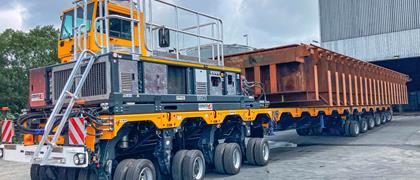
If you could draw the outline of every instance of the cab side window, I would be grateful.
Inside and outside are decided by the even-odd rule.
[[[118,38],[122,39],[131,40],[131,25],[130,21],[123,20],[116,18],[110,18],[109,23],[110,37]],[[108,13],[111,15],[117,15],[130,18],[129,17],[128,15],[127,15],[111,11]],[[100,29],[98,26],[97,30],[100,31]]]

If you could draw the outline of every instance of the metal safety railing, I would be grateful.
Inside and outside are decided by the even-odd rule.
[[[175,48],[176,60],[183,60],[181,53],[182,49],[180,46],[181,36],[191,36],[197,38],[196,46],[198,55],[196,60],[200,63],[204,63],[201,53],[202,44],[202,40],[211,41],[210,45],[211,49],[211,60],[215,61],[217,65],[224,66],[223,35],[223,23],[221,19],[182,7],[160,0],[127,0],[130,11],[130,17],[109,14],[108,3],[117,3],[117,1],[108,0],[99,1],[99,14],[93,23],[94,27],[97,27],[99,21],[100,35],[100,39],[98,39],[96,31],[94,34],[94,40],[96,45],[100,48],[102,53],[108,53],[111,51],[109,22],[110,19],[119,19],[131,22],[130,23],[131,29],[131,36],[129,40],[131,41],[131,48],[130,53],[134,55],[142,55],[142,33],[144,33],[144,47],[151,56],[156,56],[158,49],[156,43],[157,33],[160,28],[165,28],[174,33],[175,35]],[[174,21],[175,27],[165,24],[160,24],[154,21],[153,6],[154,3],[159,3],[159,5],[174,8]],[[195,25],[190,27],[181,28],[179,15],[180,11],[184,11],[193,14],[195,21]],[[201,30],[206,27],[211,27],[211,35],[202,35]],[[213,22],[200,23],[201,19],[205,19],[204,18]],[[137,45],[136,43],[135,34],[137,32]],[[142,32],[141,26],[144,27],[144,32]],[[135,28],[136,24],[138,28],[136,32]],[[103,34],[105,34],[105,41],[104,39]],[[141,18],[143,13],[143,21]],[[135,18],[135,12],[137,16]]]

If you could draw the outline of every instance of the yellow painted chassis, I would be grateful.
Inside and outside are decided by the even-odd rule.
[[[323,113],[328,116],[332,115],[335,112],[341,115],[352,114],[355,112],[374,112],[378,110],[386,110],[391,108],[391,105],[383,105],[381,106],[368,106],[346,107],[342,106],[338,107],[302,107],[280,108],[271,108],[249,109],[225,110],[202,111],[192,112],[175,112],[159,113],[137,114],[121,115],[101,116],[101,118],[105,118],[113,120],[113,127],[107,126],[101,127],[105,129],[113,128],[113,131],[104,132],[100,139],[105,140],[110,140],[117,136],[118,133],[125,123],[134,122],[151,122],[159,129],[178,128],[184,120],[195,118],[200,118],[210,125],[217,125],[223,123],[227,116],[238,116],[245,122],[252,122],[256,120],[257,116],[261,115],[265,115],[274,120],[275,119],[278,123],[284,114],[290,115],[294,118],[298,118],[307,113],[308,114],[313,117],[319,116],[317,114]]]

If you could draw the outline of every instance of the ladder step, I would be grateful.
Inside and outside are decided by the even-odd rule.
[[[68,91],[66,91],[67,94],[73,98],[78,99],[79,99],[79,97],[72,93]]]
[[[82,74],[78,74],[73,77],[75,78],[82,78],[84,76]]]

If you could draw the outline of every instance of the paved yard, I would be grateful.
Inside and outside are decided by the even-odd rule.
[[[419,179],[420,175],[420,117],[412,116],[395,117],[392,122],[363,134],[356,138],[328,136],[316,137],[300,137],[296,135],[294,131],[287,131],[275,134],[277,136],[270,137],[272,148],[271,161],[269,165],[265,167],[244,166],[241,170],[240,174],[233,176],[223,176],[209,172],[205,179],[251,180],[284,179],[294,180],[299,179],[386,179]],[[29,179],[29,165],[0,161],[0,179],[9,180],[24,180]],[[293,147],[284,148],[285,144]]]

